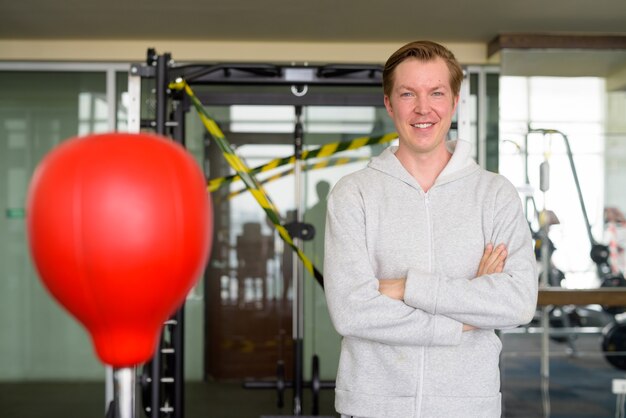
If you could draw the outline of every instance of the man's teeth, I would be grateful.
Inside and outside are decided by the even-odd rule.
[[[426,128],[432,126],[432,123],[417,123],[412,125],[412,126],[419,128]]]

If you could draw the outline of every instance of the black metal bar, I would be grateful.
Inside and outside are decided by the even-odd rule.
[[[155,118],[156,124],[155,129],[157,134],[165,135],[166,131],[167,104],[168,100],[168,65],[170,58],[170,54],[164,54],[156,57],[156,84],[155,88],[156,112]],[[151,418],[160,418],[161,400],[161,365],[162,361],[161,354],[161,350],[163,343],[163,336],[159,336],[159,342],[152,360],[151,405]],[[153,60],[149,57],[149,63]]]
[[[175,124],[172,129],[172,136],[175,141],[184,146],[186,146],[185,137],[185,119],[184,121],[186,110],[182,101],[175,101],[174,104],[173,118],[176,123]]]
[[[294,415],[301,415],[302,411],[303,379],[303,308],[302,269],[298,259],[298,268],[294,269],[293,282],[294,293],[293,302],[293,310],[294,314],[292,319],[294,328],[293,339],[294,354],[293,387],[293,407]],[[294,155],[296,159],[294,166],[295,170],[294,177],[296,201],[294,218],[296,222],[302,221],[301,204],[301,179],[300,174],[301,160],[303,148],[303,135],[304,131],[302,121],[302,106],[295,106],[295,113],[296,118],[294,130]]]
[[[175,316],[176,322],[172,336],[175,360],[174,375],[174,413],[172,418],[184,418],[184,304],[177,312]]]
[[[184,378],[184,322],[185,316],[184,314],[185,304],[183,304],[174,315],[175,323],[172,328],[171,335],[171,341],[173,349],[174,362],[173,379],[174,377],[173,405],[174,411],[171,418],[184,418],[185,414],[184,407],[185,403]],[[172,103],[173,110],[171,115],[174,122],[171,131],[173,140],[185,147],[185,116],[186,110],[184,104],[181,100],[173,100]]]
[[[161,375],[161,350],[163,343],[163,338],[161,334],[152,360],[151,367],[151,402],[150,406],[151,410],[150,414],[151,418],[160,418],[161,398],[161,381],[160,383]]]
[[[228,79],[235,70],[244,74],[248,73],[253,76],[276,77],[280,76],[280,67],[275,65],[267,64],[210,64],[208,65],[186,65],[177,67],[173,69],[173,74],[177,77],[184,77],[187,82],[191,84],[196,84],[198,80],[214,78],[217,79],[221,78]]]
[[[382,92],[373,92],[369,93],[357,92],[319,92],[310,87],[306,95],[297,97],[287,87],[284,92],[255,92],[247,91],[235,92],[213,91],[204,91],[200,89],[195,91],[197,97],[204,105],[211,106],[246,105],[271,105],[273,104],[299,106],[383,106]]]
[[[381,79],[382,75],[383,67],[379,66],[368,66],[349,64],[331,64],[320,67],[317,72],[318,77],[323,78],[338,78],[357,77],[365,79],[369,78],[382,81]]]
[[[225,64],[190,65],[171,68],[171,72],[174,78],[180,77],[185,78],[188,83],[194,85],[204,84],[275,85],[310,85],[373,86],[380,86],[382,82],[382,67],[378,65],[337,65],[321,66],[299,65],[237,64]]]
[[[293,409],[294,415],[301,415],[302,411],[302,399],[304,383],[303,380],[303,342],[302,338],[294,338],[293,344],[294,350],[294,359],[293,382],[292,386],[293,390]],[[294,322],[298,318],[293,318]]]
[[[168,96],[168,86],[169,82],[168,77],[168,64],[170,60],[170,54],[164,54],[158,56],[157,60],[156,81],[156,133],[160,135],[165,135],[166,129],[167,106]]]

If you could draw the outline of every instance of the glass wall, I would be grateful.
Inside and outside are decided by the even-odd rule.
[[[469,84],[468,89],[468,102],[467,111],[469,115],[470,128],[467,133],[468,137],[462,138],[472,143],[474,152],[473,157],[481,166],[490,171],[499,172],[499,79],[500,75],[498,67],[486,66],[469,66],[466,70],[466,80]]]
[[[87,332],[52,299],[39,280],[33,268],[26,242],[24,221],[26,192],[33,170],[46,153],[64,140],[80,135],[118,130],[126,132],[128,116],[128,66],[120,64],[5,64],[0,65],[0,166],[3,180],[0,184],[2,215],[0,223],[0,313],[6,320],[0,339],[0,379],[9,381],[87,379],[103,380],[105,374],[95,355]],[[186,306],[185,365],[187,378],[198,379],[202,378],[204,302],[201,284],[189,296]],[[191,135],[186,147],[202,162],[204,144],[201,137]],[[147,98],[141,111],[147,114],[154,111],[154,102]],[[149,93],[149,81],[144,90]]]
[[[513,183],[526,203],[527,215],[536,239],[535,248],[540,272],[549,264],[548,285],[573,289],[594,289],[600,287],[623,287],[625,224],[624,176],[626,141],[626,103],[623,52],[618,50],[540,48],[501,50],[500,107],[500,169]],[[559,397],[555,392],[570,392],[579,390],[573,383],[585,380],[591,367],[598,380],[587,385],[586,390],[597,392],[580,412],[593,416],[606,416],[614,399],[603,395],[613,379],[620,378],[624,371],[614,361],[625,354],[613,343],[623,307],[608,307],[598,304],[549,306],[545,310],[550,327],[544,330],[539,313],[528,327],[502,331],[504,348],[502,359],[503,389],[506,404],[513,405],[518,401],[516,387],[530,370],[531,379],[525,382],[523,391],[538,398],[537,414],[551,410],[553,414],[575,416],[570,404],[556,401],[550,405],[550,396]],[[608,245],[608,264],[597,257],[597,264],[590,258],[591,242]],[[549,229],[548,240],[539,232],[540,220]],[[571,147],[571,165],[567,144]],[[579,188],[575,182],[574,173],[579,181]],[[607,405],[608,411],[599,412]]]
[[[35,72],[0,71],[0,168],[2,181],[0,185],[4,213],[0,220],[0,312],[4,325],[0,340],[0,380],[30,380],[68,378],[103,378],[102,367],[95,358],[86,332],[51,299],[34,272],[27,247],[25,232],[25,200],[27,188],[34,168],[46,153],[65,139],[86,133],[107,130],[106,76],[104,72],[77,72],[73,71]]]
[[[604,156],[605,160],[604,172],[605,190],[605,221],[604,242],[616,244],[610,246],[612,263],[615,269],[622,272],[626,271],[626,220],[624,216],[626,212],[626,176],[624,172],[626,168],[626,89],[607,92],[606,139]]]
[[[501,147],[500,160],[501,172],[506,176],[528,196],[533,198],[538,210],[546,209],[552,211],[559,222],[551,227],[550,237],[556,248],[553,258],[556,267],[565,273],[565,287],[584,288],[599,286],[595,265],[589,257],[591,247],[584,218],[566,151],[565,139],[559,134],[532,131],[540,129],[560,131],[569,138],[576,170],[593,234],[598,241],[602,241],[605,180],[604,171],[605,125],[606,121],[605,110],[606,95],[604,79],[592,77],[563,78],[557,77],[508,77],[500,78],[500,125]],[[546,160],[549,164],[549,190],[543,194],[540,189],[540,174],[539,165]],[[538,228],[538,218],[531,212],[528,216],[534,226]]]

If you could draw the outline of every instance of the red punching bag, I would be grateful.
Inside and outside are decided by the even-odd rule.
[[[142,134],[111,133],[70,139],[51,151],[37,167],[30,185],[27,200],[27,230],[30,250],[40,277],[51,294],[89,330],[100,361],[115,367],[127,367],[145,362],[152,357],[164,322],[179,308],[196,280],[201,276],[210,250],[212,230],[212,212],[203,174],[194,160],[181,146],[168,139],[154,135]]]

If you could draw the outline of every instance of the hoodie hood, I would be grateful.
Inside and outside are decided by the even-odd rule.
[[[433,187],[447,183],[468,176],[480,168],[470,155],[471,149],[471,143],[461,140],[447,140],[446,146],[452,157],[437,178]],[[367,166],[393,176],[417,189],[422,190],[415,178],[409,173],[395,156],[398,146],[389,146],[378,156],[373,158]]]

